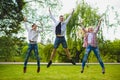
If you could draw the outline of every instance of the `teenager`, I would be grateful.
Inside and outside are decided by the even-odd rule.
[[[82,68],[81,73],[85,72],[84,71],[84,67],[88,58],[89,55],[92,50],[93,50],[93,51],[99,62],[102,68],[102,72],[104,75],[105,71],[105,68],[101,58],[100,55],[97,42],[96,36],[99,30],[101,23],[102,19],[100,19],[96,28],[96,29],[91,28],[93,27],[88,28],[88,32],[87,30],[84,29],[86,28],[82,28],[82,30],[83,30],[85,34],[84,38],[84,42],[83,47],[86,47],[86,51],[82,62]]]
[[[66,44],[65,36],[66,26],[72,16],[72,15],[74,11],[74,9],[72,12],[66,20],[64,22],[64,18],[63,15],[60,15],[59,17],[59,21],[56,20],[52,14],[50,8],[49,9],[50,16],[53,21],[55,24],[55,32],[56,38],[54,44],[54,48],[51,54],[50,60],[47,65],[47,69],[52,63],[52,60],[55,55],[56,51],[56,50],[61,43],[65,51],[67,56],[73,65],[75,65],[75,63],[70,56],[70,53],[67,47],[67,42]]]
[[[30,54],[32,50],[34,51],[37,61],[37,67],[38,65],[37,72],[38,74],[40,71],[40,59],[38,51],[37,40],[38,40],[38,36],[41,31],[37,30],[37,25],[35,24],[34,23],[30,29],[27,25],[27,19],[25,18],[24,17],[25,27],[28,33],[28,41],[29,39],[28,49],[26,55],[25,62],[24,60],[24,65],[23,72],[26,73],[27,65]]]

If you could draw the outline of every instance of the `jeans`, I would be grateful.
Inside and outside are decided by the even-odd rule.
[[[64,36],[62,37],[56,37],[54,44],[54,48],[57,49],[60,44],[61,43],[63,47],[63,48],[67,48],[67,44]]]
[[[90,52],[93,50],[93,51],[99,62],[102,68],[104,68],[104,65],[100,56],[98,47],[93,47],[90,45],[89,44],[86,48],[86,52],[83,59],[82,64],[82,68],[84,68],[85,64],[86,63]]]
[[[28,66],[27,65],[27,63],[31,52],[33,49],[37,60],[37,66],[40,67],[40,58],[38,52],[38,48],[37,44],[30,44],[29,43],[28,48],[26,55],[25,62],[24,63],[24,67]]]

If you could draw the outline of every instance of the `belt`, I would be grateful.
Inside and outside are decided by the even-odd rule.
[[[62,35],[56,35],[56,37],[61,38],[65,37]]]
[[[37,43],[37,41],[33,41],[29,40],[30,43],[33,44]]]

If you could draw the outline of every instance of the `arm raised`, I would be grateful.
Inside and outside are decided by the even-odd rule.
[[[50,8],[49,7],[49,12],[51,19],[55,22],[53,23],[57,23],[56,19],[54,17],[51,12]]]
[[[96,26],[95,33],[97,33],[98,32],[100,28],[101,22],[103,19],[102,18],[100,19],[99,20],[97,27]]]
[[[66,20],[65,21],[66,25],[68,23],[74,12],[74,8],[73,10]]]
[[[24,20],[25,24],[24,22],[26,30],[29,31],[29,29],[27,25],[27,18],[24,18]]]

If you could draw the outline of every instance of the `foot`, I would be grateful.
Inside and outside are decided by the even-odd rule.
[[[103,68],[102,71],[103,74],[105,74],[105,68]]]
[[[37,68],[37,73],[41,72],[40,71],[40,67]]]
[[[84,71],[84,68],[82,68],[81,73],[85,72]]]
[[[75,61],[73,61],[72,59],[70,60],[73,65],[76,65]]]
[[[52,63],[51,59],[47,65],[47,68],[50,67],[50,66]]]
[[[24,67],[23,70],[24,73],[26,73],[26,67]]]

